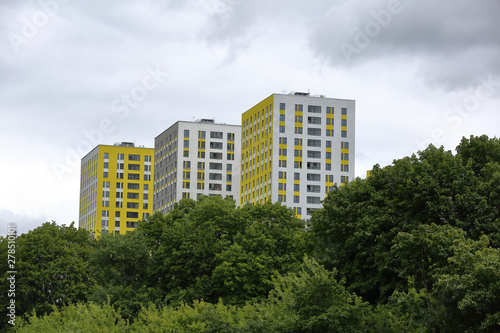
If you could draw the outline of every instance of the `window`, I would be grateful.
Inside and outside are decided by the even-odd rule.
[[[347,119],[341,119],[341,126],[347,126]]]
[[[325,175],[325,182],[333,182],[333,175]]]
[[[318,193],[320,192],[320,187],[321,189],[320,185],[307,185],[307,192]]]
[[[140,165],[138,164],[128,164],[128,170],[140,170]]]
[[[341,108],[341,114],[343,115],[347,115],[347,108]]]
[[[124,179],[124,174],[122,173],[117,173],[117,179]]]
[[[138,218],[138,212],[127,212],[126,217],[129,218]]]
[[[140,161],[140,155],[134,154],[129,154],[128,156],[128,160],[135,161]]]
[[[183,157],[189,157],[189,150],[184,150],[183,153]]]
[[[135,222],[127,221],[126,223],[126,227],[129,228],[135,228],[137,227],[137,223],[139,222]]]
[[[231,191],[232,189],[232,185],[228,184],[226,186],[226,191]]]
[[[302,146],[302,139],[298,138],[295,138],[294,140],[294,144],[298,146]]]
[[[105,171],[103,173],[103,178],[108,178],[108,173],[109,172]]]
[[[226,170],[228,171],[232,171],[232,164],[227,164]]]
[[[297,215],[301,215],[302,214],[302,210],[301,207],[296,207],[296,213]]]
[[[117,163],[117,170],[123,170],[124,168],[124,163]]]
[[[302,112],[303,112],[303,105],[301,104],[296,104],[295,107],[295,111]]]
[[[310,181],[320,181],[321,176],[319,175],[321,174],[314,174],[308,173],[307,176],[307,180]]]
[[[103,184],[103,188],[110,188],[110,182],[108,182],[104,181]]]
[[[302,167],[302,161],[294,161],[294,168],[299,169],[303,168]]]
[[[183,168],[186,169],[190,169],[191,165],[191,161],[183,161]]]
[[[306,118],[308,119],[308,124],[321,124],[321,118],[319,117],[310,117]]]
[[[230,151],[234,151],[234,143],[227,143],[227,150]]]
[[[203,139],[206,137],[206,132],[204,131],[198,131],[198,138]]]
[[[307,153],[307,157],[310,158],[321,158],[321,152],[319,151],[309,151],[308,149]]]
[[[300,173],[294,173],[294,180],[300,180]]]
[[[295,123],[303,123],[303,116],[295,116]]]
[[[138,183],[128,183],[127,186],[128,189],[136,190],[140,189],[140,184]]]
[[[129,173],[128,175],[128,179],[131,180],[138,180],[140,179],[140,175],[139,174]]]
[[[227,140],[230,141],[234,141],[235,134],[233,133],[227,133]]]
[[[285,160],[279,160],[279,167],[281,167],[286,168],[287,166],[287,161]]]
[[[302,150],[295,149],[294,152],[294,156],[297,157],[302,157]]]
[[[341,133],[341,137],[345,137],[343,138],[347,137],[347,131],[342,130]]]
[[[213,149],[223,149],[223,143],[221,142],[210,142],[210,148]]]
[[[279,174],[279,179],[286,179],[286,172],[280,171]]]
[[[280,121],[284,122],[285,120],[285,115],[284,114],[280,114],[279,117],[279,121]]]
[[[234,160],[234,153],[227,153],[227,160]]]
[[[222,180],[222,174],[220,173],[209,173],[209,179],[212,180]]]
[[[325,170],[330,171],[331,169],[331,164],[330,163],[326,163],[325,168]]]
[[[151,179],[151,175],[149,175],[145,174],[143,178],[144,181],[150,181]]]
[[[307,196],[307,203],[310,204],[320,204],[321,202],[321,198],[319,197],[315,197]]]
[[[210,134],[210,138],[217,139],[222,139],[223,137],[223,133],[221,132],[211,131]]]
[[[310,147],[321,147],[321,140],[309,139],[308,138],[307,145]]]
[[[217,184],[209,183],[209,190],[221,191],[222,189],[222,184]]]
[[[198,162],[197,164],[197,168],[200,169],[204,169],[205,167],[205,162]]]
[[[209,165],[209,169],[214,170],[222,170],[222,163],[215,163],[211,162]]]
[[[104,162],[103,164],[103,168],[106,169],[110,168],[109,167],[109,162]]]
[[[198,141],[198,149],[205,149],[206,142],[204,141]]]
[[[202,190],[204,189],[204,183],[200,182],[198,182],[197,185],[197,189]]]
[[[349,165],[347,165],[341,164],[341,171],[346,172],[350,171],[349,170]]]
[[[118,154],[118,155],[117,159],[120,160],[124,160],[124,154]]]
[[[332,141],[327,140],[326,142],[326,146],[327,148],[331,148],[332,146]]]
[[[278,186],[278,190],[281,191],[286,191],[286,183],[279,183]]]
[[[341,148],[344,149],[349,149],[349,142],[341,142]]]
[[[279,137],[279,144],[283,144],[286,145],[287,143],[287,138],[285,137]]]
[[[183,179],[190,179],[190,171],[183,171]]]
[[[205,152],[203,151],[198,151],[198,158],[205,158]]]
[[[189,138],[189,130],[185,129],[184,132],[184,138]]]
[[[109,198],[109,191],[103,191],[103,197],[108,198]]]
[[[311,113],[321,113],[321,106],[308,105],[308,112]]]
[[[130,192],[128,193],[127,194],[127,198],[130,199],[139,199],[139,193],[136,193]]]
[[[183,181],[183,185],[182,188],[187,189],[191,188],[190,187],[190,181]]]
[[[205,173],[203,172],[197,172],[197,179],[200,180],[204,180],[205,178]]]
[[[123,189],[123,182],[117,182],[116,184],[116,188],[119,189]]]
[[[294,203],[299,203],[300,201],[300,197],[298,196],[294,196]]]
[[[345,183],[349,182],[349,177],[347,176],[341,176],[341,183]]]
[[[127,202],[127,208],[132,209],[138,209],[139,207],[139,203],[133,202]]]
[[[152,157],[148,155],[146,155],[145,158],[145,162],[151,162],[152,161]]]
[[[189,140],[184,139],[186,140],[182,141],[184,142],[183,145],[184,148],[189,148]]]
[[[334,114],[334,108],[332,107],[326,107],[326,113],[329,114]]]
[[[321,129],[317,128],[308,128],[307,133],[309,135],[317,136],[321,136]]]
[[[210,152],[209,154],[209,158],[211,159],[215,159],[222,160],[223,155],[221,154],[223,153],[218,153]]]
[[[320,170],[321,168],[321,163],[315,162],[308,162],[307,165],[307,169],[316,170]]]
[[[280,103],[280,110],[285,110],[285,103]]]
[[[296,192],[300,191],[300,184],[294,184],[294,191]]]
[[[326,154],[325,158],[327,159],[331,159],[331,152],[326,152]]]
[[[349,159],[349,154],[347,153],[342,153],[341,156],[341,160],[344,160],[348,161]]]
[[[287,156],[287,149],[279,149],[279,155],[282,156]]]
[[[104,153],[104,159],[109,159],[109,153]]]
[[[279,126],[279,131],[280,133],[284,133],[285,131],[285,126]]]
[[[301,134],[303,133],[302,128],[303,127],[295,127],[295,134]]]
[[[232,174],[227,174],[226,177],[226,182],[232,182]]]

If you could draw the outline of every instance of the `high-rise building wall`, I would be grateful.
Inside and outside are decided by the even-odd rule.
[[[239,205],[240,168],[239,157],[241,153],[240,145],[241,141],[241,126],[236,125],[218,124],[209,118],[193,122],[178,121],[155,138],[155,163],[153,211],[167,214],[173,207],[174,203],[183,198],[191,198],[196,200],[200,195],[218,195],[223,197],[230,196]]]
[[[308,93],[295,93],[291,94],[273,94],[242,114],[241,180],[240,203],[262,203],[266,201],[281,202],[287,206],[294,208],[297,216],[310,221],[311,211],[321,208],[321,202],[332,189],[334,184],[343,184],[354,178],[355,136],[355,101],[350,100],[327,98],[323,96],[312,96]]]
[[[152,175],[154,171],[154,164],[153,160],[154,148],[137,147],[132,143],[122,143],[113,145],[98,145],[81,160],[79,227],[90,231],[97,237],[103,233],[118,233],[123,234],[135,229],[138,221],[149,216],[152,212],[151,198],[149,194],[153,184]]]

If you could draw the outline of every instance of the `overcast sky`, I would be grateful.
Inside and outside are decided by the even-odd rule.
[[[423,149],[430,143],[454,151],[462,136],[479,135],[498,136],[500,119],[500,2],[496,0],[389,0],[309,1],[287,0],[208,0],[90,1],[50,0],[33,1],[2,0],[0,4],[0,121],[1,151],[0,234],[5,235],[9,221],[17,224],[21,233],[53,220],[60,224],[78,223],[80,158],[98,144],[113,144],[119,141],[131,141],[153,148],[154,137],[178,120],[213,118],[218,122],[240,124],[242,113],[272,93],[298,91],[356,100],[356,175],[363,178],[374,164],[385,165]]]

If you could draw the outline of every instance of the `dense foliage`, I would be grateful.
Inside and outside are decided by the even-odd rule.
[[[199,201],[182,199],[168,215],[155,214],[140,223],[136,231],[126,235],[104,235],[96,242],[84,230],[48,223],[17,239],[17,325],[12,329],[22,332],[86,332],[93,331],[128,332],[500,332],[500,140],[481,136],[461,140],[456,154],[431,146],[415,155],[394,161],[392,165],[383,168],[375,166],[369,178],[356,180],[330,193],[308,227],[287,208],[278,204],[248,205],[236,208],[232,200],[215,197],[202,197]],[[0,304],[2,313],[1,324],[6,328],[7,282],[5,273],[1,283]],[[2,256],[7,253],[7,240],[0,237]],[[2,257],[2,272],[9,271]]]

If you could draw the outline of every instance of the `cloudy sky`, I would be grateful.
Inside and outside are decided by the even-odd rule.
[[[16,222],[21,233],[52,219],[61,224],[78,223],[79,163],[81,157],[99,143],[110,144],[120,141],[131,141],[153,148],[154,137],[178,120],[213,118],[218,122],[239,124],[242,113],[270,94],[297,91],[356,100],[356,175],[363,178],[375,163],[384,166],[424,148],[430,143],[453,151],[463,136],[478,135],[498,136],[500,119],[500,2],[496,0],[370,0],[254,0],[126,0],[109,2],[65,0],[2,0],[0,4],[0,146],[1,157],[0,234],[5,234],[9,222]]]

